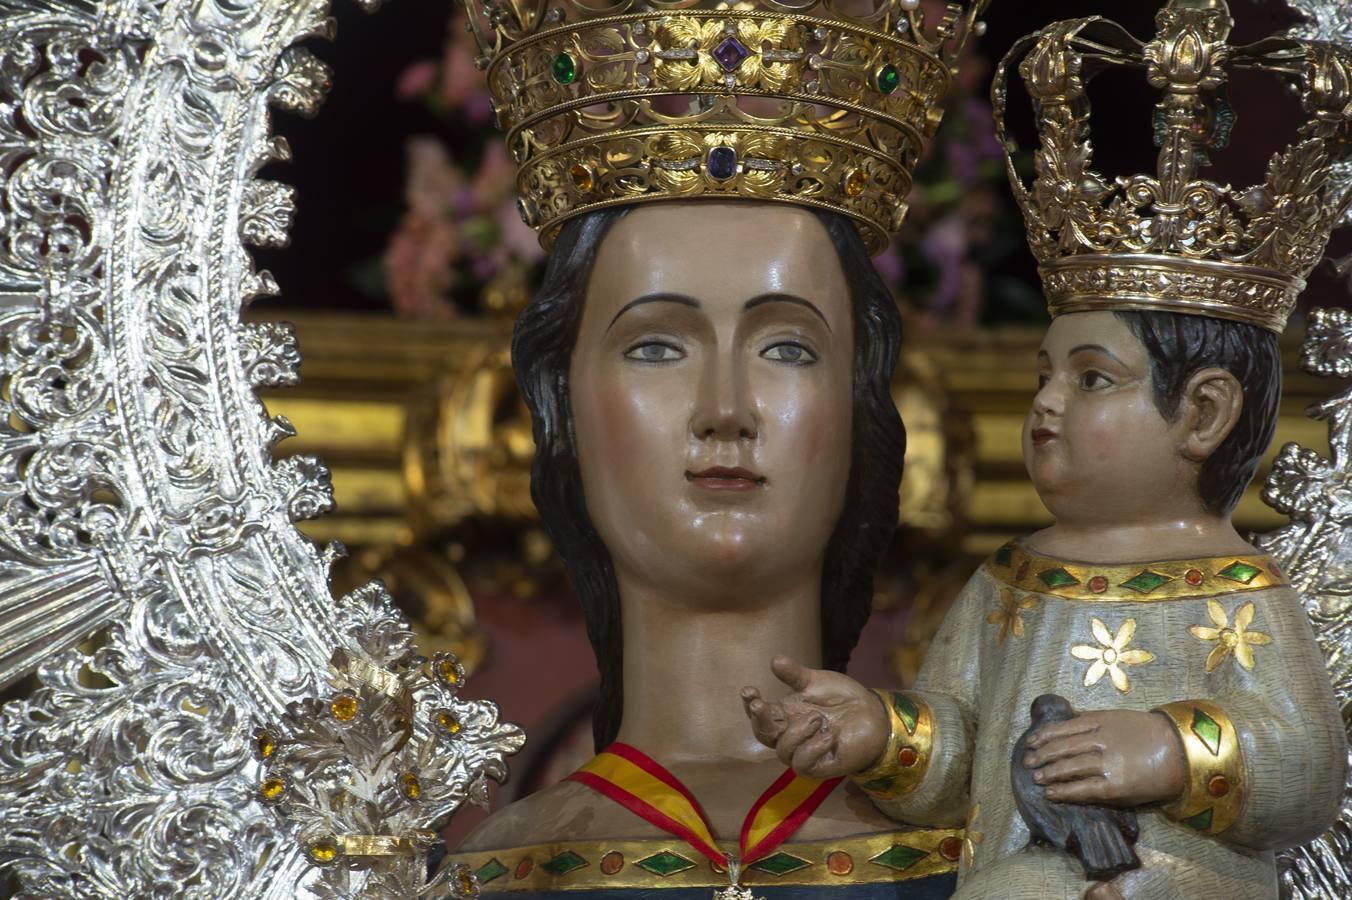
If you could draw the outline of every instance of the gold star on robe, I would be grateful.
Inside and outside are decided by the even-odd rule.
[[[1127,649],[1135,633],[1137,623],[1133,617],[1124,621],[1114,636],[1102,620],[1094,616],[1092,620],[1092,632],[1100,646],[1078,645],[1071,648],[1071,655],[1080,660],[1093,661],[1085,674],[1083,683],[1087,687],[1097,684],[1105,674],[1109,674],[1113,685],[1122,693],[1127,693],[1131,687],[1124,666],[1142,665],[1155,659],[1154,653],[1140,649]]]
[[[1023,637],[1025,632],[1021,614],[1037,606],[1039,601],[1037,597],[1030,594],[1018,599],[1011,589],[1003,589],[997,609],[989,614],[986,621],[990,624],[999,625],[999,631],[997,637],[997,645],[1002,645],[1010,632],[1017,638]]]
[[[1273,638],[1266,633],[1248,630],[1256,611],[1255,604],[1250,600],[1237,609],[1232,626],[1222,604],[1213,599],[1207,603],[1208,615],[1215,627],[1195,625],[1188,628],[1192,635],[1205,642],[1216,641],[1217,645],[1208,656],[1205,665],[1206,672],[1213,672],[1228,656],[1233,655],[1237,662],[1247,670],[1253,670],[1255,663],[1252,647],[1272,644]]]

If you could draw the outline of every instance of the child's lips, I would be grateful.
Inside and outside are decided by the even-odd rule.
[[[1031,433],[1032,442],[1036,446],[1042,446],[1057,438],[1058,436],[1057,432],[1044,428],[1036,428]]]

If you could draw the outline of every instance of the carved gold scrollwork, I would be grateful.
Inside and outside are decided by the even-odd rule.
[[[526,521],[536,517],[530,495],[530,466],[534,450],[529,415],[517,391],[504,335],[501,341],[475,348],[456,370],[445,374],[413,404],[408,422],[404,453],[404,472],[415,529],[422,531],[455,525],[469,517]]]

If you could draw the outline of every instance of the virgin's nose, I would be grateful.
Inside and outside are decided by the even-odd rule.
[[[755,403],[750,391],[748,375],[730,354],[712,354],[700,381],[698,398],[691,421],[691,431],[698,439],[753,440],[758,436],[759,424]]]

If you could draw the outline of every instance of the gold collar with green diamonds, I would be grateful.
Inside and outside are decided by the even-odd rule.
[[[665,840],[565,842],[506,850],[453,854],[448,862],[465,864],[477,875],[484,893],[673,888],[722,888],[728,885],[728,875],[678,841]],[[743,869],[739,883],[750,888],[775,885],[832,887],[912,880],[956,871],[962,850],[962,829],[921,828],[825,841],[783,844],[774,854]]]
[[[992,577],[1016,589],[1052,595],[1069,600],[1096,602],[1143,602],[1215,596],[1282,586],[1289,583],[1271,556],[1261,554],[1106,565],[1076,562],[1031,554],[1017,542],[1010,542],[999,549],[985,564]]]

